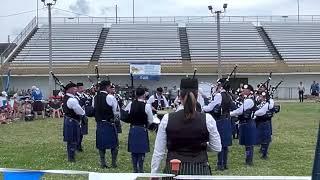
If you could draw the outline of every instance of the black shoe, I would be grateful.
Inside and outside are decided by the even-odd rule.
[[[75,161],[76,163],[75,158],[68,158],[68,162],[75,163]]]
[[[267,155],[263,156],[265,155],[261,156],[261,159],[266,160],[268,160],[268,156]]]
[[[215,171],[224,171],[224,170],[223,166],[219,166],[219,164],[215,169]]]
[[[109,169],[110,167],[106,165],[101,165],[99,166],[103,169]]]
[[[118,167],[116,163],[113,163],[112,166],[112,168],[117,168]]]
[[[246,165],[249,166],[253,166],[253,162],[251,160],[250,162],[246,162]]]
[[[228,170],[228,166],[226,165],[224,165],[224,169],[227,170]]]

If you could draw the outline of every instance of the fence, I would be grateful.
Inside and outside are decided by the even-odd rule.
[[[101,17],[56,17],[52,18],[52,23],[67,24],[104,24],[107,26],[117,23],[122,24],[131,23],[135,24],[144,23],[148,24],[176,23],[180,24],[191,23],[209,23],[216,22],[216,18],[212,16],[162,16],[160,17]],[[258,25],[262,22],[290,22],[303,23],[307,22],[312,23],[320,22],[320,15],[307,15],[297,16],[294,15],[290,16],[221,16],[221,23],[236,22],[250,22]],[[48,24],[48,17],[42,17],[38,19],[40,24]]]
[[[5,61],[15,50],[25,39],[34,29],[37,25],[37,20],[35,16],[30,22],[14,40],[0,56],[1,56],[1,64],[2,66]]]

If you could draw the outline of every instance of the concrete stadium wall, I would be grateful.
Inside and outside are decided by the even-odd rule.
[[[283,79],[284,83],[280,87],[278,91],[275,95],[281,99],[294,99],[298,98],[297,89],[298,84],[301,80],[304,84],[306,89],[306,94],[309,94],[310,87],[313,81],[319,81],[320,75],[274,75],[272,78],[271,84],[274,85]],[[10,88],[19,89],[30,89],[34,85],[38,87],[42,90],[45,97],[47,93],[48,81],[48,77],[11,77]],[[175,85],[179,87],[181,78],[186,76],[161,76],[160,81],[148,81],[140,80],[134,81],[134,85],[137,86],[141,84],[147,87],[152,90],[160,86],[167,86],[169,89]],[[236,78],[248,78],[248,82],[255,87],[258,83],[265,82],[268,76],[264,75],[246,76],[241,75]],[[86,76],[81,77],[80,76],[76,77],[59,77],[62,82],[66,84],[70,80],[74,82],[78,82],[80,81],[84,83],[86,87],[90,87],[91,85]],[[131,82],[129,76],[110,76],[111,81],[116,84],[120,84],[123,85],[127,84],[130,86]],[[207,83],[215,82],[218,76],[197,76],[200,82],[209,82]],[[90,77],[94,80],[95,80],[95,77]]]

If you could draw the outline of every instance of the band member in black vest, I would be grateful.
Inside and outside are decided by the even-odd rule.
[[[84,110],[81,107],[75,95],[77,91],[77,85],[73,83],[70,83],[66,85],[65,89],[66,93],[64,97],[63,98],[63,105],[62,107],[65,114],[64,117],[64,125],[63,130],[64,142],[67,142],[67,147],[68,161],[71,162],[75,162],[75,153],[80,137],[80,121],[81,119],[85,114]]]
[[[169,106],[169,104],[167,100],[163,95],[163,90],[160,86],[158,89],[157,87],[157,92],[148,99],[147,103],[152,105],[152,109],[154,114],[158,111],[156,110],[163,110],[164,108],[168,108]]]
[[[153,117],[152,108],[150,104],[145,104],[145,92],[144,88],[136,88],[136,94],[137,100],[134,100],[132,103],[130,102],[125,109],[125,110],[129,112],[129,119],[128,123],[130,123],[130,129],[128,139],[128,152],[131,152],[131,156],[133,165],[133,169],[134,173],[144,173],[143,166],[145,157],[145,153],[149,152],[150,150],[149,146],[148,127],[150,125],[153,123]]]
[[[225,80],[219,78],[216,92],[213,100],[208,106],[204,106],[203,109],[204,111],[209,113],[213,116],[216,121],[217,127],[221,138],[222,150],[222,151],[218,153],[218,158],[216,170],[218,170],[222,171],[226,169],[228,169],[227,163],[228,159],[228,146],[232,146],[232,127],[230,115],[230,110],[233,102],[226,90],[228,85],[227,84]]]
[[[256,106],[252,95],[254,90],[252,86],[250,85],[244,85],[243,88],[242,92],[242,96],[245,98],[243,103],[239,108],[235,110],[230,113],[230,116],[238,116],[239,122],[239,144],[245,146],[246,156],[246,165],[252,166],[253,164],[253,156],[254,146],[256,142],[256,125],[254,119],[253,121],[253,116]]]
[[[101,168],[108,168],[105,158],[106,149],[111,149],[112,161],[112,167],[115,168],[117,167],[116,160],[117,162],[118,149],[119,143],[118,139],[118,135],[114,119],[115,117],[114,112],[115,114],[118,104],[116,100],[112,94],[114,90],[110,81],[102,81],[99,85],[100,90],[94,98],[93,102],[95,111],[95,119],[97,123],[96,136],[96,147],[99,151],[100,158]]]
[[[198,79],[182,79],[180,87],[181,91],[180,100],[181,98],[182,104],[181,109],[176,112],[171,113],[164,116],[160,124],[156,138],[154,151],[152,159],[151,168],[152,173],[160,173],[160,165],[162,160],[165,155],[167,149],[167,153],[166,166],[164,172],[167,173],[172,174],[170,166],[170,160],[175,159],[179,159],[181,162],[181,167],[178,173],[180,175],[211,175],[211,170],[208,162],[207,147],[215,151],[220,152],[221,150],[221,145],[220,136],[216,126],[216,122],[210,114],[201,113],[196,111],[198,84]]]
[[[88,118],[85,116],[83,116],[80,122],[81,129],[80,134],[79,142],[77,146],[77,150],[81,152],[83,151],[82,143],[83,139],[83,136],[88,134]],[[79,103],[83,110],[85,110],[85,104],[87,100],[86,95],[85,97],[83,83],[79,82],[78,84],[77,82],[77,88],[78,90],[76,94],[77,100],[78,98]]]
[[[273,116],[273,114],[272,110],[274,106],[273,102],[268,101],[268,94],[267,92],[263,92],[258,96],[258,100],[261,103],[257,106],[258,110],[254,113],[255,117],[257,129],[257,144],[262,146],[260,151],[262,155],[261,158],[263,159],[267,159],[269,145],[271,141],[271,136],[272,130],[271,132],[272,127],[270,122]]]

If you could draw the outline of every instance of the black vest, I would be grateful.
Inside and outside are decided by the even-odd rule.
[[[195,118],[190,120],[186,120],[184,114],[184,109],[174,113],[170,113],[166,130],[167,138],[167,146],[168,150],[167,157],[167,161],[174,159],[178,159],[184,162],[190,162],[194,163],[201,162],[208,162],[207,149],[207,143],[209,140],[209,133],[207,129],[206,122],[206,116],[204,113],[196,112]]]
[[[129,117],[131,125],[139,126],[143,126],[148,127],[148,117],[146,113],[145,112],[145,107],[146,103],[135,100],[135,101],[132,102]]]
[[[94,99],[94,101],[95,117],[96,121],[100,121],[105,120],[109,121],[114,118],[114,116],[113,112],[112,107],[107,104],[106,100],[107,94],[102,92],[98,92]]]
[[[257,123],[269,121],[272,119],[273,115],[273,113],[271,109],[270,109],[266,112],[267,113],[261,116],[257,116],[256,119],[256,121]],[[267,102],[265,102],[261,103],[258,107],[257,105],[257,109],[258,109],[262,108],[265,104]]]
[[[158,99],[156,94],[154,94],[155,101],[154,102],[153,104],[152,102],[152,106],[156,109],[158,109],[159,103],[158,101],[160,100],[161,109],[163,109],[165,106],[164,99],[163,95],[161,96],[159,100]]]
[[[244,110],[244,101],[243,104],[243,111],[242,115],[239,115],[238,118],[240,123],[244,123],[248,121],[252,120],[253,116],[253,114],[256,110],[257,106],[256,108],[256,104],[255,100],[252,99],[253,103],[254,101],[254,106],[250,109]]]
[[[71,98],[70,96],[66,95],[63,97],[63,106],[62,104],[63,111],[65,114],[67,116],[76,120],[80,121],[80,115],[77,115],[74,111],[73,109],[68,108],[67,103],[68,99]]]
[[[228,116],[230,115],[230,111],[232,107],[233,102],[231,96],[226,93],[228,92],[221,92],[222,99],[221,106],[221,114],[224,115]]]

